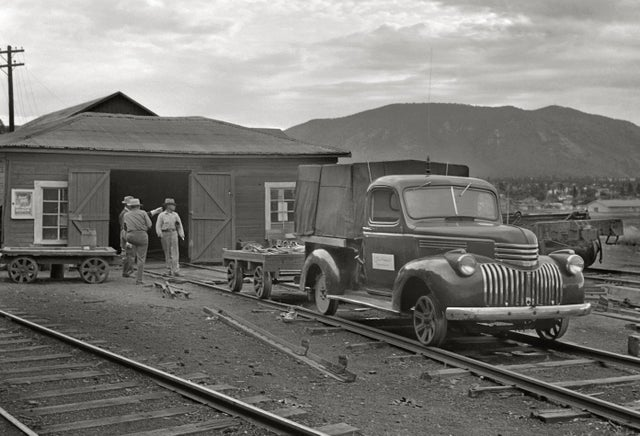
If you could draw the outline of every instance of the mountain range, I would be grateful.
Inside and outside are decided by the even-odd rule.
[[[633,177],[640,176],[640,127],[630,122],[586,113],[568,107],[550,106],[535,110],[525,110],[510,106],[500,107],[487,107],[442,103],[416,103],[412,104],[393,104],[343,117],[331,119],[316,119],[287,129],[285,133],[291,137],[315,144],[338,147],[352,152],[352,161],[370,161],[408,159],[427,159],[460,163],[469,165],[472,175],[481,177],[556,176],[582,176]]]

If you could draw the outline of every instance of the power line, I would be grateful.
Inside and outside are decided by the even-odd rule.
[[[24,66],[24,63],[18,63],[12,60],[12,55],[16,53],[23,53],[25,49],[13,49],[9,44],[6,50],[0,50],[0,55],[5,54],[7,55],[6,61],[6,65],[0,65],[0,68],[7,68],[8,86],[9,114],[9,132],[13,132],[15,130],[14,111],[13,81],[13,67]]]

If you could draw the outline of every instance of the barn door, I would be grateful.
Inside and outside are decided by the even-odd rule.
[[[233,248],[234,235],[233,218],[232,178],[230,174],[200,172],[190,174],[190,208],[189,243],[189,257],[192,262],[220,262],[222,258],[222,248]]]
[[[82,229],[96,230],[97,246],[108,246],[109,234],[109,201],[110,187],[108,170],[70,170],[68,182],[69,212],[68,246],[80,246]]]

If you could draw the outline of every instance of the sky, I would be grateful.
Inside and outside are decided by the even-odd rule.
[[[56,110],[120,91],[163,116],[204,116],[253,127],[289,127],[316,118],[335,118],[393,103],[422,102],[447,102],[486,106],[514,106],[529,110],[556,104],[640,124],[640,2],[631,0],[230,0],[5,0],[0,2],[0,46],[22,47],[26,52],[15,57],[26,65],[14,69],[17,124]],[[6,74],[0,73],[0,119],[8,125]]]

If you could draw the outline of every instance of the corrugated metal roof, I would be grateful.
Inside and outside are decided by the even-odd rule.
[[[280,137],[290,139],[292,138],[286,134],[283,130],[275,128],[262,128],[252,127],[251,129],[259,132],[269,134]]]
[[[335,148],[310,144],[291,138],[281,137],[233,124],[202,117],[153,117],[95,113],[81,113],[62,120],[59,119],[43,125],[25,126],[18,131],[0,136],[0,151],[18,148],[60,150],[90,150],[110,152],[133,152],[211,155],[318,155],[344,157],[350,156],[349,152]]]
[[[51,123],[51,122],[60,121],[81,113],[90,111],[99,105],[115,98],[122,98],[130,102],[142,110],[148,112],[148,116],[158,116],[150,110],[120,91],[115,92],[115,93],[86,102],[46,114],[30,121],[22,126],[20,128],[31,128]]]

